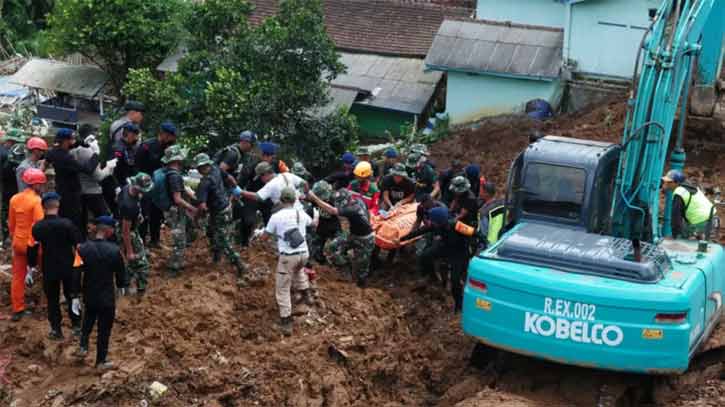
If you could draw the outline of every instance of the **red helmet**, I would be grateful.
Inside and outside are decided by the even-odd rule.
[[[33,168],[28,168],[23,172],[22,179],[23,182],[28,185],[43,184],[47,183],[47,179],[43,171],[39,169]]]
[[[48,150],[48,146],[46,142],[46,141],[39,137],[31,137],[27,142],[26,146],[28,150],[33,150],[37,149],[39,150],[46,151]]]

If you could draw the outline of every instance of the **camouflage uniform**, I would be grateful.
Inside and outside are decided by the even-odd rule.
[[[138,232],[137,228],[133,228],[130,232],[130,238],[133,251],[136,256],[134,260],[125,262],[129,277],[129,283],[135,281],[137,290],[142,291],[146,291],[148,284],[148,274],[151,267],[148,258],[144,244]],[[119,222],[118,222],[117,233],[118,242],[122,241],[122,235]]]
[[[324,247],[324,253],[330,263],[342,268],[351,267],[356,274],[357,280],[363,280],[367,279],[370,269],[370,264],[375,243],[375,238],[373,233],[366,236],[360,236],[352,235],[346,232],[341,232],[332,240],[327,242]]]
[[[210,240],[212,247],[212,252],[217,255],[223,253],[234,266],[238,269],[244,269],[239,254],[233,249],[229,238],[232,230],[231,211],[231,207],[219,212],[211,212],[209,216],[209,223],[208,228]]]
[[[172,243],[172,250],[170,258],[168,259],[167,266],[171,275],[176,276],[184,267],[184,256],[187,245],[187,234],[188,218],[183,209],[176,206],[171,206],[169,210],[164,213],[165,220],[171,231]]]

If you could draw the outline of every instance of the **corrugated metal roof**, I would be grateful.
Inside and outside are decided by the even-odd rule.
[[[315,116],[322,117],[327,116],[342,107],[349,109],[354,102],[358,94],[358,91],[353,89],[340,88],[331,86],[328,91],[328,95],[330,100],[326,105],[318,109],[314,113]]]
[[[457,19],[443,21],[424,62],[429,69],[446,70],[454,70],[475,73],[483,73],[502,74],[532,78],[553,79],[559,76],[562,60],[563,30],[555,28],[521,25],[478,20],[466,20]]]
[[[415,114],[420,114],[425,108],[435,91],[443,73],[434,71],[424,71],[424,63],[421,59],[389,57],[367,54],[361,54],[341,53],[341,62],[347,66],[347,73],[340,75],[332,81],[332,86],[358,90],[370,97],[355,103],[386,109]]]
[[[91,65],[76,65],[44,59],[31,59],[17,72],[11,78],[9,82],[33,88],[42,89],[90,98],[96,96],[109,79],[108,75],[99,67]]]

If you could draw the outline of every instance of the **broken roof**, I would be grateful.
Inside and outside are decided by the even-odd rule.
[[[10,82],[28,87],[49,90],[89,98],[96,96],[109,79],[108,75],[99,67],[91,65],[77,65],[44,59],[31,59],[17,72],[11,77]]]
[[[332,81],[332,86],[337,87],[358,90],[366,98],[355,102],[359,104],[407,113],[420,114],[424,109],[435,92],[436,87],[442,76],[441,72],[431,71],[425,72],[423,61],[419,59],[390,57],[367,54],[361,54],[341,53],[341,62],[347,66],[347,73],[339,75]]]
[[[405,3],[387,0],[323,0],[324,10],[324,19],[327,31],[339,50],[424,58],[440,25],[446,17],[464,17],[472,14],[472,10],[460,7],[446,7],[434,4]],[[275,15],[278,9],[278,0],[249,0],[255,7],[249,21],[257,26],[265,18]]]
[[[459,19],[446,19],[438,31],[425,61],[427,68],[446,71],[450,70],[473,73],[488,74],[496,74],[516,77],[551,80],[558,77],[562,62],[563,30],[556,28],[505,23],[481,20]]]

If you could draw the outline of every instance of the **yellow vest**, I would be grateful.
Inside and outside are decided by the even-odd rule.
[[[488,215],[489,219],[487,239],[489,244],[493,244],[499,239],[501,231],[504,225],[505,206],[501,205],[489,211]]]
[[[679,185],[673,192],[674,196],[678,196],[683,200],[685,207],[685,220],[692,225],[696,225],[708,221],[715,212],[713,208],[713,205],[701,190],[698,188],[696,193],[692,194],[685,188]]]

